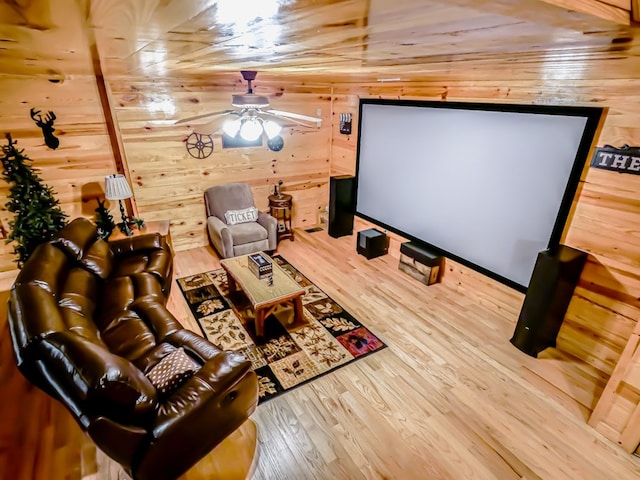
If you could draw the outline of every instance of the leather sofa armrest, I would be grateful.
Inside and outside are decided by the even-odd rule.
[[[236,383],[243,377],[252,372],[251,363],[245,356],[235,352],[227,351],[221,351],[220,353],[206,362],[193,376],[207,383],[215,393],[220,393],[231,390]]]
[[[141,462],[133,472],[135,478],[145,479],[170,478],[177,477],[211,450],[245,422],[256,407],[258,399],[258,385],[257,376],[250,368],[250,363],[243,357],[229,352],[220,354],[208,362],[164,402],[159,405],[158,414],[152,426],[152,430],[154,439]]]
[[[230,231],[225,223],[217,217],[213,216],[209,216],[207,219],[207,228],[210,240],[221,255],[225,258],[233,256],[233,239]]]
[[[180,329],[169,336],[164,340],[169,343],[170,343],[176,347],[182,347],[195,358],[196,358],[203,364],[220,354],[222,350],[201,336],[196,334],[189,330],[185,329]]]
[[[208,418],[202,412],[209,409],[218,410],[235,409],[234,404],[240,403],[240,411],[235,411],[244,418],[248,417],[254,410],[258,400],[258,383],[256,374],[251,369],[251,362],[241,355],[233,352],[221,352],[206,363],[188,380],[159,405],[158,412],[152,426],[153,436],[157,439],[171,434],[174,429],[181,430],[187,425],[210,421],[214,423],[225,422],[225,418]],[[238,397],[242,397],[237,403]]]
[[[277,247],[277,222],[276,218],[264,212],[259,212],[257,222],[267,230],[268,236],[269,250],[274,251]]]
[[[166,247],[166,240],[158,233],[150,233],[146,234],[133,236],[109,242],[109,245],[115,257],[137,253],[141,251],[158,249],[162,249]]]
[[[20,367],[28,355],[26,351],[34,340],[41,339],[54,332],[63,331],[67,328],[55,298],[52,293],[39,285],[26,283],[14,285],[11,291],[8,306],[9,325],[12,336],[13,347]]]
[[[72,403],[80,407],[81,412],[95,412],[120,422],[143,424],[155,410],[157,403],[157,394],[155,388],[139,369],[126,359],[113,354],[103,345],[68,331],[54,333],[41,340],[38,346],[39,352],[38,357],[46,367],[47,377],[57,392],[64,392],[67,399],[66,403]]]

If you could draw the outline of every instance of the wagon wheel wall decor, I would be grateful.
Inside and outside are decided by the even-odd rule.
[[[194,158],[203,159],[209,157],[213,153],[214,145],[212,135],[199,134],[199,133],[194,132],[188,136],[185,142],[188,153]]]

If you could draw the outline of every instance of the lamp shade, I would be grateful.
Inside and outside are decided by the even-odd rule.
[[[269,139],[272,139],[277,136],[281,132],[282,128],[280,125],[275,122],[271,120],[267,120],[263,122],[263,127],[266,134]]]
[[[120,174],[113,174],[105,177],[105,198],[108,200],[121,200],[129,198],[133,196],[131,189],[124,175]]]
[[[258,120],[254,118],[250,118],[245,120],[244,120],[240,129],[240,135],[244,140],[249,141],[254,141],[258,139],[262,134],[263,130],[262,126]]]
[[[223,128],[224,133],[231,137],[235,137],[240,129],[241,125],[241,120],[239,119],[232,119],[234,120],[229,120],[225,121],[222,128]]]

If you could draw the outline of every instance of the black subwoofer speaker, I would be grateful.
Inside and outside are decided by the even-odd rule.
[[[346,175],[330,177],[330,195],[329,210],[328,231],[329,235],[335,238],[353,234],[355,203],[355,177]]]
[[[358,232],[357,240],[357,252],[369,259],[384,255],[388,252],[388,238],[386,234],[375,229],[368,229]]]
[[[546,250],[539,253],[536,262],[529,287],[527,291],[511,343],[525,353],[534,357],[541,351],[548,347],[555,347],[556,339],[578,280],[587,257],[587,253],[565,246],[559,246],[558,250],[552,251]]]

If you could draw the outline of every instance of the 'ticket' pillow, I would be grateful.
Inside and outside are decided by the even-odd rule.
[[[242,223],[253,222],[257,221],[258,217],[258,211],[256,207],[249,207],[244,209],[238,210],[229,210],[225,212],[225,220],[228,225],[233,225]]]
[[[186,353],[182,347],[181,347],[165,357],[148,372],[147,376],[156,389],[159,395],[166,396],[170,394],[174,391],[195,373],[200,368]]]

